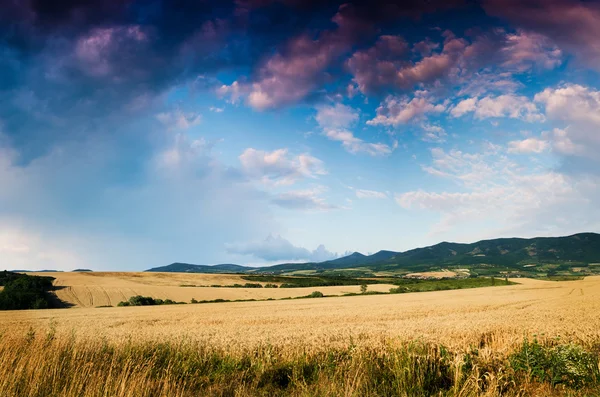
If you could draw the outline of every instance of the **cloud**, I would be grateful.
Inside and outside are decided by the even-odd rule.
[[[413,63],[404,56],[408,54],[406,50],[389,53],[381,50],[385,47],[381,41],[377,42],[372,49],[356,51],[346,63],[361,92],[368,94],[388,91],[392,88],[399,90],[407,90],[418,84],[427,84],[451,75],[459,63],[468,45],[465,40],[452,37],[448,37],[444,44],[441,52],[423,56],[419,61]],[[396,47],[400,48],[404,40],[399,37],[395,37]],[[419,44],[418,48],[423,46]]]
[[[421,139],[426,142],[433,142],[440,143],[445,141],[447,134],[445,130],[441,127],[437,125],[428,124],[424,122],[421,127],[424,132]]]
[[[481,82],[490,90],[513,90],[519,84],[512,79],[512,74],[529,72],[535,69],[551,69],[561,64],[563,56],[562,52],[551,39],[542,34],[521,29],[514,32],[508,32],[499,27],[476,33],[471,32],[466,38],[458,38],[450,31],[442,32],[443,42],[435,42],[428,39],[415,43],[410,52],[404,39],[398,36],[384,36],[389,43],[392,37],[398,50],[394,51],[387,49],[384,42],[378,41],[369,49],[356,51],[347,62],[347,68],[352,73],[354,82],[363,94],[379,94],[389,92],[408,91],[416,87],[438,89],[446,83],[471,86],[468,92],[482,88],[473,85],[473,79],[482,73],[488,75]]]
[[[513,141],[509,142],[508,147],[508,152],[511,153],[527,154],[528,153],[541,153],[548,149],[548,143],[542,140],[534,138],[529,138],[524,140],[518,141]]]
[[[377,115],[374,119],[367,121],[367,125],[375,125],[396,126],[407,123],[414,120],[422,120],[427,113],[440,113],[445,110],[445,106],[441,104],[434,105],[427,99],[423,97],[416,97],[410,100],[408,97],[399,97],[388,96],[384,101],[377,109]]]
[[[279,149],[272,152],[267,152],[258,150],[251,148],[247,148],[239,157],[243,172],[251,178],[260,180],[264,183],[278,185],[290,185],[304,178],[316,178],[320,175],[325,175],[326,171],[322,161],[305,153],[295,156],[290,155],[287,149]]]
[[[520,119],[529,122],[543,122],[545,119],[544,115],[540,113],[535,103],[531,102],[527,97],[510,94],[495,96],[487,96],[481,99],[475,98],[469,98],[465,99],[460,102],[450,110],[450,114],[454,117],[460,117],[468,113],[473,113],[475,118],[479,120],[489,118],[507,118]]]
[[[587,87],[575,84],[567,84],[558,88],[547,88],[535,96],[535,101],[541,103],[545,106],[547,116],[552,119],[585,123],[586,124],[600,125],[600,91]]]
[[[351,132],[346,130],[325,130],[324,135],[331,140],[341,142],[344,149],[353,154],[364,153],[374,156],[382,156],[391,154],[395,148],[395,146],[390,146],[383,143],[368,143],[357,137]]]
[[[139,270],[179,260],[194,262],[214,263],[227,259],[223,247],[224,242],[234,239],[242,241],[278,228],[271,215],[270,196],[253,188],[240,172],[219,162],[211,153],[212,144],[200,139],[191,139],[184,134],[158,133],[144,130],[148,140],[157,141],[162,137],[165,141],[153,150],[151,157],[135,158],[123,140],[106,137],[66,143],[22,166],[14,161],[20,157],[17,149],[4,145],[0,135],[0,178],[4,187],[0,190],[0,218],[3,252],[0,256],[0,268],[36,268],[49,267],[65,270],[86,266],[98,270]],[[138,145],[148,144],[140,138]]]
[[[338,253],[333,253],[327,250],[324,245],[320,245],[314,250],[309,250],[305,248],[296,246],[286,239],[278,235],[276,236],[269,235],[265,240],[245,243],[231,244],[227,244],[226,248],[228,252],[234,254],[252,256],[255,258],[266,261],[295,261],[302,260],[310,262],[320,262],[330,260],[339,257]]]
[[[538,33],[519,30],[515,34],[506,34],[506,45],[502,50],[505,60],[501,65],[505,68],[513,68],[519,71],[524,71],[534,67],[545,69],[553,69],[561,64],[563,55],[561,50],[547,37]]]
[[[355,124],[359,117],[358,112],[348,106],[339,103],[332,106],[322,105],[317,107],[317,112],[315,119],[323,131],[323,135],[333,141],[341,142],[345,150],[353,154],[364,153],[374,156],[383,156],[391,153],[395,148],[381,142],[375,143],[369,143],[355,136],[348,128]]]
[[[339,207],[328,203],[321,195],[325,190],[322,188],[314,188],[312,189],[290,191],[280,194],[273,198],[272,202],[280,207],[292,210],[317,211],[328,211],[341,208]]]
[[[573,55],[591,67],[597,69],[600,64],[600,47],[597,42],[600,35],[600,7],[598,3],[572,0],[554,0],[550,1],[542,0],[484,0],[482,5],[488,14],[504,18],[522,28],[542,34],[550,38],[562,49]]]
[[[547,140],[557,152],[566,155],[575,155],[584,156],[592,160],[598,160],[598,153],[600,149],[600,137],[597,132],[600,127],[600,91],[592,88],[574,84],[567,84],[556,88],[548,88],[534,96],[534,100],[545,108],[546,117],[553,122],[559,124],[561,128],[557,128],[542,135],[542,139]]]
[[[322,30],[316,39],[306,32],[291,39],[275,54],[268,58],[255,72],[256,77],[252,82],[242,83],[235,81],[238,85],[235,89],[231,86],[224,86],[221,92],[236,94],[240,92],[245,95],[247,104],[257,110],[265,110],[284,106],[302,101],[312,94],[316,94],[317,89],[327,80],[326,70],[335,62],[357,42],[375,33],[370,24],[365,23],[355,16],[352,11],[354,7],[350,4],[343,4],[331,20],[337,26],[336,30]]]
[[[317,113],[315,119],[320,127],[324,129],[332,129],[347,128],[354,124],[358,121],[359,115],[358,111],[348,106],[338,103],[332,106],[321,105],[316,107]]]
[[[433,164],[424,167],[425,172],[452,181],[456,184],[456,190],[426,191],[421,189],[395,194],[395,201],[406,210],[424,210],[440,214],[440,221],[432,228],[432,233],[454,233],[457,229],[486,230],[488,235],[527,233],[542,233],[546,234],[575,232],[600,225],[600,214],[593,209],[598,192],[593,188],[600,182],[597,177],[586,175],[568,175],[552,170],[526,168],[506,156],[503,148],[492,146],[479,153],[466,153],[458,151],[447,152],[441,149],[432,150]],[[568,212],[569,216],[556,215]]]
[[[161,112],[156,115],[157,120],[164,124],[168,129],[175,130],[185,130],[197,125],[201,124],[202,117],[200,114],[193,112],[186,113],[179,109],[169,112]]]
[[[388,197],[387,193],[377,191],[361,189],[355,189],[355,194],[357,198],[362,199],[387,199]]]

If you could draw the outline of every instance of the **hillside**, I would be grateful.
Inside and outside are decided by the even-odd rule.
[[[540,275],[548,276],[573,274],[571,273],[592,274],[600,273],[600,233],[582,233],[564,237],[510,238],[484,240],[469,244],[444,242],[428,247],[418,248],[403,252],[381,251],[371,255],[366,255],[356,252],[342,258],[318,263],[288,263],[259,268],[255,268],[233,265],[222,265],[210,266],[175,263],[171,265],[152,269],[148,271],[215,273],[229,272],[286,273],[301,271],[324,273],[350,269],[355,271],[404,273],[430,271],[445,268],[468,268],[472,274],[488,275],[512,273],[523,276],[533,276]]]
[[[166,266],[152,268],[145,271],[150,272],[170,272],[193,273],[243,273],[254,269],[254,268],[231,264],[207,265],[197,265],[177,262]]]

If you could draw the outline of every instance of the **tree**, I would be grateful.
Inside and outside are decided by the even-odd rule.
[[[368,288],[367,284],[362,284],[360,287],[361,293],[364,294],[366,293]]]

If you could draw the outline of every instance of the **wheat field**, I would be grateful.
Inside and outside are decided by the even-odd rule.
[[[226,288],[210,287],[212,285],[228,285],[249,283],[239,275],[230,274],[148,273],[144,272],[45,272],[30,274],[34,275],[55,277],[53,284],[57,287],[56,295],[63,301],[75,307],[116,306],[119,302],[127,300],[131,297],[137,295],[148,296],[159,299],[170,299],[175,301],[190,302],[192,298],[199,300],[207,300],[224,299],[229,300],[266,299],[271,298],[276,299],[305,296],[317,288]],[[334,286],[332,287],[318,287],[318,290],[327,295],[340,295],[360,292],[360,286]],[[369,290],[374,291],[386,292],[394,285],[380,284],[369,285]]]
[[[600,336],[600,276],[577,281],[560,282],[520,279],[518,285],[404,294],[331,297],[312,299],[107,308],[80,307],[65,309],[0,312],[0,388],[7,397],[76,396],[280,396],[594,396],[600,394],[600,371],[598,356]],[[168,277],[112,274],[97,277],[102,288],[154,288],[154,292],[174,290],[187,275]],[[200,276],[215,282],[231,283],[233,276]],[[92,278],[79,276],[83,286]],[[211,288],[238,293],[237,289]],[[60,283],[74,282],[58,278]]]
[[[420,340],[441,343],[447,346],[463,348],[478,343],[484,334],[497,349],[506,349],[527,335],[542,335],[548,338],[559,336],[580,341],[600,339],[600,277],[589,277],[583,280],[559,282],[521,279],[517,285],[459,290],[387,295],[332,297],[313,299],[177,305],[171,306],[55,309],[38,311],[0,312],[0,333],[25,333],[30,328],[42,330],[52,327],[61,332],[75,334],[80,337],[105,338],[112,340],[151,340],[159,338],[180,339],[184,338],[207,341],[214,345],[229,347],[251,346],[267,342],[272,344],[290,346],[345,345],[351,338],[354,343],[371,344],[381,340]],[[169,297],[172,289],[180,289],[187,294],[190,288],[163,286],[149,286],[152,290],[135,290],[141,294],[150,291],[159,298]],[[295,293],[302,295],[317,288],[295,288],[291,289],[254,289],[260,292]],[[237,289],[214,288],[215,292],[227,294],[246,293]],[[317,287],[323,291],[352,289],[358,287]],[[211,290],[210,288],[191,288],[198,291]],[[184,295],[170,295],[182,300]],[[230,299],[238,296],[224,295]]]

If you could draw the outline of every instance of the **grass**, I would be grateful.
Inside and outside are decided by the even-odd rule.
[[[341,286],[360,285],[366,282],[364,278],[356,278],[334,275],[336,276],[306,276],[302,277],[294,276],[253,275],[245,275],[241,277],[245,280],[258,282],[275,283],[279,283],[281,288],[295,288],[310,287],[333,286]],[[372,284],[383,284],[392,282],[392,278],[372,278],[367,281]]]
[[[472,277],[474,278],[454,279],[424,280],[410,279],[401,279],[394,281],[394,284],[398,286],[398,287],[390,289],[390,293],[426,292],[431,291],[435,291],[461,289],[498,286],[507,285],[513,285],[518,283],[513,282],[506,278],[482,277]]]
[[[205,343],[192,341],[110,342],[99,338],[93,341],[79,341],[73,336],[59,335],[51,329],[43,334],[32,331],[17,337],[3,338],[0,347],[0,389],[5,397],[170,396],[468,396],[600,395],[600,379],[597,350],[592,346],[534,342],[525,341],[514,350],[503,353],[483,354],[482,350],[454,351],[440,345],[412,342],[396,345],[389,343],[378,346],[359,348],[351,344],[343,348],[325,346],[320,348],[306,347],[302,352],[291,353],[285,348],[266,344],[249,349],[232,352]]]

